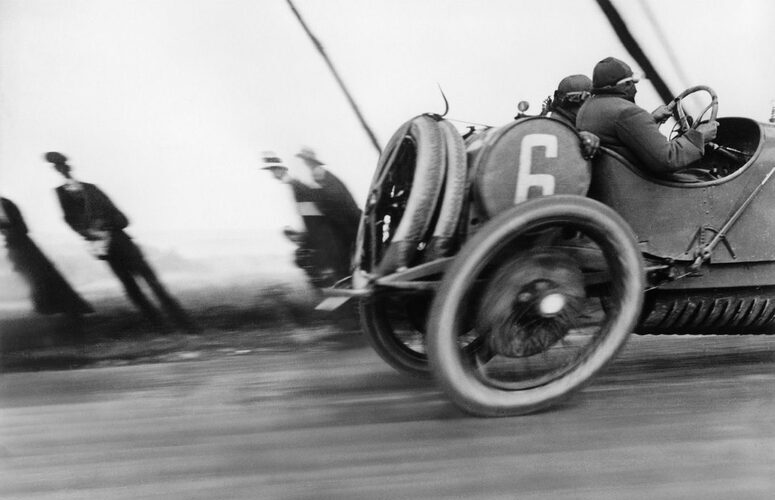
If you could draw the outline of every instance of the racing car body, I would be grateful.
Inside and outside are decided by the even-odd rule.
[[[596,181],[590,196],[612,207],[626,219],[638,237],[643,252],[653,255],[678,260],[692,260],[697,246],[706,234],[718,231],[725,220],[764,178],[775,163],[775,127],[740,118],[720,118],[718,143],[745,153],[738,162],[710,151],[699,163],[698,168],[722,173],[719,177],[702,182],[673,182],[649,176],[646,172],[615,153],[606,150],[595,162]],[[748,263],[775,260],[775,248],[768,242],[774,228],[771,223],[772,204],[765,202],[775,191],[774,185],[766,187],[758,201],[750,206],[745,214],[726,235],[727,246],[713,255],[713,263]]]
[[[756,333],[772,331],[775,318],[775,264],[775,248],[769,243],[775,235],[771,217],[775,195],[775,184],[767,183],[775,165],[775,127],[742,118],[720,118],[718,145],[736,153],[728,156],[710,149],[697,166],[718,176],[704,181],[688,183],[655,178],[615,153],[606,150],[594,163],[596,178],[589,195],[613,208],[624,217],[636,236],[639,248],[647,261],[685,275],[700,255],[704,258],[703,266],[679,279],[655,281],[647,316],[635,330],[642,333]],[[717,237],[719,242],[706,255],[702,255],[705,247]]]
[[[775,169],[775,126],[743,118],[721,118],[717,140],[693,169],[704,173],[692,182],[674,178],[658,178],[603,147],[591,161],[582,155],[581,136],[567,124],[547,117],[525,117],[498,128],[487,129],[462,137],[444,118],[434,115],[419,115],[399,128],[382,154],[364,210],[355,253],[351,289],[332,292],[360,298],[363,327],[378,354],[399,371],[418,376],[434,375],[450,398],[463,409],[481,416],[519,415],[549,406],[582,386],[617,353],[630,333],[770,333],[775,331],[775,249],[771,244],[775,183],[768,182]]]

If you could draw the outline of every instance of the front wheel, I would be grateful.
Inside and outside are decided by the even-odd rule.
[[[644,278],[642,259],[631,231],[625,221],[609,208],[593,200],[577,196],[557,195],[526,201],[492,219],[467,243],[446,273],[431,308],[428,326],[428,355],[432,370],[446,394],[462,409],[479,416],[504,416],[530,413],[554,404],[582,386],[615,355],[636,325],[643,298]],[[478,338],[485,348],[472,352],[460,348],[459,339],[464,336]]]

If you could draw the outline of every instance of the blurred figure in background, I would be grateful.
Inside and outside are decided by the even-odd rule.
[[[4,238],[8,256],[16,271],[23,277],[30,287],[30,297],[35,311],[43,315],[64,314],[68,321],[63,325],[66,334],[75,338],[81,334],[82,315],[94,312],[92,308],[69,284],[28,235],[28,229],[19,209],[10,199],[0,197],[0,231]]]
[[[323,167],[324,163],[317,159],[315,152],[309,148],[303,148],[296,156],[302,159],[309,169],[313,179],[320,191],[318,205],[323,215],[331,221],[332,227],[341,243],[351,255],[357,235],[361,215],[361,211],[343,182],[332,173]],[[349,261],[348,263],[348,275],[349,273]]]
[[[346,240],[338,226],[342,218],[341,212],[331,200],[332,195],[320,185],[309,185],[289,175],[289,170],[273,152],[264,152],[263,157],[263,169],[271,172],[276,179],[289,185],[292,190],[298,213],[305,228],[300,232],[287,227],[284,231],[285,235],[298,246],[295,252],[295,264],[304,270],[313,286],[320,288],[330,286],[350,274],[350,249],[352,242]],[[358,231],[356,221],[354,231]]]
[[[137,277],[142,278],[156,295],[162,307],[178,327],[190,333],[195,333],[199,330],[179,304],[166,290],[146,261],[141,251],[124,231],[129,224],[128,219],[96,185],[75,180],[71,174],[71,166],[67,164],[67,157],[57,152],[49,152],[44,156],[65,179],[65,183],[55,189],[67,223],[89,243],[92,253],[96,258],[106,261],[123,285],[129,298],[144,314],[148,319],[158,326],[164,326],[163,318],[158,310],[144,294],[136,280]]]

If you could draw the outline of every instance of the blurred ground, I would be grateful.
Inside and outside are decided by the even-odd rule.
[[[32,311],[26,284],[4,256],[0,258],[0,372],[75,368],[156,362],[185,357],[206,357],[233,351],[290,348],[307,337],[318,338],[330,331],[351,332],[359,330],[352,307],[333,314],[315,311],[314,307],[323,297],[307,283],[305,275],[292,262],[294,246],[277,233],[269,234],[175,235],[153,235],[153,245],[142,245],[144,254],[166,287],[203,330],[199,335],[188,335],[174,331],[171,325],[160,329],[147,322],[127,299],[119,282],[105,263],[90,256],[79,239],[39,238],[50,245],[49,256],[71,284],[93,307],[96,313],[85,317],[79,332],[61,315],[44,316]]]
[[[433,383],[410,379],[394,372],[356,335],[343,344],[337,332],[283,331],[254,332],[295,340],[280,347],[223,351],[182,348],[169,361],[73,370],[7,373],[0,376],[0,497],[7,499],[319,499],[412,498],[543,499],[771,499],[775,494],[775,348],[772,337],[633,337],[617,360],[586,388],[565,403],[539,414],[505,419],[471,418],[453,407]]]
[[[350,337],[359,335],[357,318],[352,308],[330,314],[313,310],[322,296],[302,283],[263,285],[256,283],[217,288],[179,291],[176,295],[195,321],[204,330],[199,334],[191,335],[169,329],[159,330],[145,320],[124,297],[117,295],[91,301],[97,313],[85,317],[82,331],[76,336],[62,316],[43,316],[22,308],[3,311],[0,317],[0,370],[4,372],[92,367],[156,362],[192,358],[204,359],[228,353],[291,349],[298,344],[330,338],[330,342],[346,342]]]

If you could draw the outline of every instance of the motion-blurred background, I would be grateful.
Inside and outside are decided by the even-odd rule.
[[[0,0],[0,193],[16,202],[30,227],[32,237],[86,298],[121,289],[107,267],[86,253],[81,239],[65,225],[52,189],[62,180],[41,157],[45,151],[58,150],[70,157],[77,178],[98,184],[131,219],[129,230],[171,289],[225,285],[236,279],[303,281],[303,275],[292,266],[292,246],[280,236],[283,225],[299,225],[289,190],[259,168],[262,150],[275,150],[296,174],[305,171],[294,153],[308,145],[348,186],[361,204],[378,157],[336,82],[284,0]],[[642,71],[623,47],[595,0],[374,0],[298,0],[294,3],[327,52],[382,145],[402,122],[421,112],[443,112],[442,88],[449,101],[451,119],[498,126],[512,120],[518,100],[528,100],[534,113],[564,75],[588,73],[599,59],[611,55],[631,62],[636,71]],[[613,2],[650,59],[674,92],[695,84],[708,84],[718,91],[721,116],[739,115],[767,121],[775,96],[771,33],[775,4],[765,0],[722,1],[718,0],[626,1]],[[23,304],[27,293],[5,259],[0,259],[0,301]],[[661,103],[653,87],[644,82],[637,100],[648,109]]]

